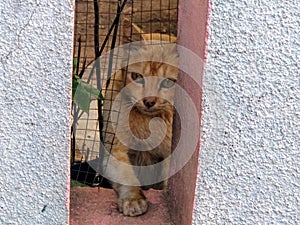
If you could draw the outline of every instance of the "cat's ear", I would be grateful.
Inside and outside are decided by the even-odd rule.
[[[144,34],[144,31],[135,24],[130,21],[129,19],[125,18],[124,18],[121,23],[122,23],[122,44],[127,44],[133,42],[145,41],[143,34]]]

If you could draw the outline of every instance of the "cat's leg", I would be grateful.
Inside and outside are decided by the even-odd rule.
[[[148,207],[147,201],[140,187],[139,188],[140,184],[134,172],[132,164],[130,162],[128,155],[128,149],[124,145],[113,146],[107,167],[107,173],[108,177],[112,182],[113,189],[116,191],[118,198],[118,210],[127,216],[137,216],[142,214],[146,212]]]

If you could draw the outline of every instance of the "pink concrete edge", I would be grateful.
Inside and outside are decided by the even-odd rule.
[[[207,9],[207,17],[205,29],[205,39],[204,56],[204,68],[205,70],[205,66],[207,62],[208,56],[209,39],[211,31],[211,30],[210,26],[212,9],[212,0],[208,0]],[[201,153],[200,154],[201,148],[201,137],[199,139],[198,145],[199,143],[199,148],[198,157],[199,157]],[[196,198],[194,198],[193,201],[193,209],[195,208],[196,204]],[[196,190],[197,182],[194,191],[195,193],[196,191]],[[200,126],[202,126],[201,119],[200,121]],[[199,162],[200,163],[198,159],[198,165],[196,166],[199,166]],[[202,72],[204,77],[204,70]],[[200,118],[202,118],[202,114],[201,113]],[[202,105],[201,103],[201,107],[202,108]],[[203,110],[201,109],[201,111]],[[200,135],[201,136],[201,132]],[[193,218],[193,215],[192,216]]]

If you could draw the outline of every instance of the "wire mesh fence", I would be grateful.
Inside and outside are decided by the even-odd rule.
[[[74,103],[72,110],[73,119],[72,136],[72,151],[71,163],[72,179],[76,180],[89,185],[103,185],[103,181],[94,169],[89,166],[94,162],[99,163],[96,159],[101,158],[101,143],[103,143],[107,149],[111,148],[114,138],[114,134],[108,126],[108,119],[107,115],[111,109],[111,101],[115,93],[113,82],[125,82],[107,78],[109,73],[110,75],[118,66],[116,62],[119,55],[117,50],[113,52],[111,50],[125,42],[122,33],[122,22],[126,19],[129,24],[134,23],[140,31],[132,30],[131,33],[132,37],[136,36],[140,36],[142,32],[149,34],[151,40],[151,34],[156,33],[161,34],[161,40],[165,34],[169,37],[176,36],[177,30],[177,14],[178,4],[177,0],[76,0],[75,15],[74,54],[73,53],[74,63],[73,79],[76,76],[86,83],[98,89],[105,98],[108,103],[103,107],[103,99],[91,99],[87,114]],[[96,58],[106,55],[101,61],[101,66]]]

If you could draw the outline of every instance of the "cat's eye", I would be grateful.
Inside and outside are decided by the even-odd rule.
[[[137,83],[144,84],[144,79],[143,75],[142,75],[138,73],[131,73],[131,79]]]
[[[161,85],[160,83],[161,88],[170,88],[174,86],[176,81],[177,80],[171,79],[164,79],[161,83]]]

